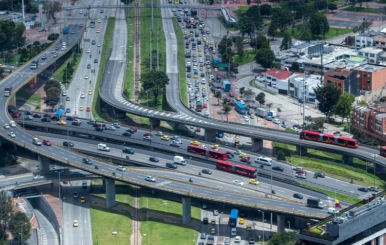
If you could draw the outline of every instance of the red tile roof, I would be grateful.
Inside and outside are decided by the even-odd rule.
[[[277,69],[276,68],[265,72],[264,74],[267,74],[265,75],[270,76],[280,80],[283,80],[288,78],[292,75],[292,71]]]

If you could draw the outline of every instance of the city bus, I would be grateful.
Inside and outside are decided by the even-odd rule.
[[[232,227],[236,227],[237,223],[238,215],[238,211],[239,213],[238,209],[232,209],[229,217],[229,226]]]

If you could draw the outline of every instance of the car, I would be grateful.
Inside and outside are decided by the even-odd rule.
[[[272,170],[283,172],[284,170],[284,168],[280,166],[274,166],[273,165]]]
[[[27,115],[27,117],[26,115],[24,119],[27,120],[33,120],[33,116],[29,115]]]
[[[91,160],[88,158],[83,158],[82,160],[82,164],[83,163],[90,165],[92,164]]]
[[[39,175],[35,175],[33,178],[33,180],[45,179],[44,178],[44,176]]]
[[[43,140],[43,144],[47,146],[52,146],[52,143],[48,140]]]
[[[68,95],[66,98],[66,101],[70,101],[70,97]]]
[[[224,245],[230,245],[231,240],[230,237],[225,237],[224,240]]]
[[[74,220],[73,223],[73,227],[78,227],[79,225],[77,220]]]
[[[41,118],[41,114],[35,114],[37,113],[33,114],[33,117],[36,118]]]
[[[91,44],[94,45],[96,44],[96,41],[94,40],[92,40]]]
[[[57,125],[66,125],[66,121],[60,120],[58,122],[57,120]]]
[[[243,158],[239,161],[241,162],[248,163],[246,164],[251,164],[251,162],[250,157],[245,157],[247,158]]]
[[[204,103],[203,106],[203,108],[207,108],[208,107],[206,103]]]
[[[211,175],[212,173],[213,172],[209,169],[205,168],[204,169],[203,168],[201,172],[205,174]]]
[[[14,121],[10,121],[10,123],[9,123],[11,127],[16,127],[16,123]]]
[[[203,218],[203,224],[208,224],[209,223],[208,220],[210,219],[206,218]]]
[[[100,33],[100,29],[98,29],[97,28],[96,33]]]
[[[316,176],[321,178],[325,178],[325,174],[322,172],[318,172],[317,171]]]
[[[303,195],[302,195],[298,193],[294,193],[293,196],[294,198],[299,199],[303,199]]]
[[[174,140],[171,144],[170,142],[170,146],[179,148],[181,145],[175,141]]]
[[[90,107],[87,107],[86,110],[88,112],[90,112],[91,108],[90,110]]]
[[[85,197],[82,196],[80,199],[81,204],[82,203],[85,203]]]
[[[68,141],[64,141],[63,144],[63,146],[68,147],[74,147],[74,144],[72,142]]]
[[[243,116],[243,118],[245,122],[249,122],[250,120],[248,116]]]
[[[252,113],[250,116],[250,119],[255,119],[255,117]]]
[[[93,91],[92,90],[88,90],[88,95],[92,95],[93,93]]]
[[[143,135],[144,136],[148,136],[152,137],[153,136],[152,133],[148,132]]]
[[[103,131],[103,128],[101,127],[96,127],[95,130],[97,131],[101,131],[99,132]]]
[[[57,46],[56,45],[55,50],[59,50],[59,46]]]
[[[235,243],[240,243],[241,241],[241,237],[240,236],[236,236],[234,240]]]
[[[161,137],[161,140],[169,141],[170,140],[169,136],[164,135],[164,136]]]
[[[159,159],[156,157],[150,156],[149,159],[149,161],[154,162],[159,162]]]
[[[32,140],[33,144],[38,145],[36,146],[41,146],[42,145],[42,141],[41,140],[37,138],[33,138]]]
[[[46,58],[46,56],[44,55],[40,58],[43,60],[47,59]]]
[[[366,187],[360,187],[359,186],[358,191],[364,192],[368,192],[370,190]]]
[[[243,153],[241,150],[237,150],[232,153],[235,155],[239,155]]]
[[[154,177],[150,176],[147,176],[146,175],[145,180],[151,182],[156,182],[156,179]]]
[[[87,74],[84,76],[84,79],[88,79],[89,78]]]
[[[249,156],[245,153],[241,153],[240,155],[239,153],[239,158],[246,158]]]
[[[218,216],[219,212],[218,210],[213,210],[213,214],[214,216]]]
[[[89,53],[90,53],[90,49],[87,49],[86,52]]]
[[[245,222],[244,218],[240,218],[239,220],[239,224],[244,224]]]
[[[206,204],[202,204],[202,209],[206,209],[207,207],[207,205]]]
[[[9,136],[12,138],[15,138],[16,136],[17,135],[13,132],[9,132],[8,135]]]
[[[259,183],[258,181],[254,179],[250,179],[249,182],[249,184],[256,185],[260,184]]]
[[[98,23],[101,23],[103,21],[100,19],[98,19]]]
[[[79,196],[77,192],[74,192],[73,196],[74,198],[78,198]]]
[[[10,125],[8,124],[4,124],[4,129],[10,129]]]
[[[199,146],[201,143],[198,141],[191,141],[190,144],[193,145]]]
[[[77,119],[75,120],[70,124],[76,126],[80,126],[81,125],[81,121]]]
[[[75,118],[71,116],[67,116],[69,117],[66,117],[66,120],[70,121],[74,121],[75,119]]]
[[[101,8],[100,13],[104,13],[104,10],[102,9]]]
[[[210,232],[210,233],[214,235],[215,233],[216,235],[216,231],[215,228],[212,228]]]
[[[97,47],[101,47],[101,44],[99,43],[98,42]]]
[[[338,210],[334,208],[328,208],[328,214],[339,214],[339,210]]]
[[[255,239],[252,237],[251,236],[248,240],[249,245],[250,244],[254,244],[253,245],[255,244]]]
[[[126,171],[126,168],[120,165],[119,166],[118,165],[116,169],[119,171]]]
[[[305,179],[307,178],[306,175],[299,173],[295,173],[295,176],[296,178]]]
[[[242,186],[244,185],[244,182],[243,182],[239,180],[234,180],[232,181],[233,183],[234,184]]]
[[[126,131],[126,132],[123,133],[122,136],[130,137],[132,134],[132,133]]]
[[[80,96],[80,98],[84,99],[85,98],[85,94],[82,92]]]
[[[116,131],[116,127],[115,127],[111,125],[105,128],[108,130],[115,131]]]
[[[163,132],[159,131],[154,135],[159,136],[163,136]]]
[[[70,113],[71,111],[71,109],[70,108],[66,108],[66,113]],[[51,119],[53,119],[52,117]]]
[[[148,141],[152,141],[152,137],[150,136],[145,136],[144,135],[143,140]]]
[[[94,59],[94,63],[98,63],[98,59]]]
[[[220,146],[217,144],[213,145],[210,147],[215,150],[220,150]]]

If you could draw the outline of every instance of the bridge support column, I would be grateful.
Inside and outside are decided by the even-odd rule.
[[[50,169],[50,159],[44,156],[40,155],[38,156],[38,160],[40,163],[41,167],[41,171],[44,172],[49,171]]]
[[[352,156],[342,155],[342,163],[345,164],[349,164],[349,165],[353,164],[353,158]]]
[[[277,232],[281,232],[285,230],[285,216],[282,214],[277,214]]]
[[[180,123],[176,122],[174,122],[174,129],[177,130],[179,129],[180,125]]]
[[[116,204],[115,196],[116,192],[115,181],[114,179],[110,179],[106,178],[104,181],[106,190],[106,208],[109,208],[115,206]]]
[[[261,139],[256,138],[252,138],[252,151],[257,152],[257,151],[261,151],[263,148],[263,140]]]
[[[13,93],[11,96],[10,100],[9,101],[9,105],[12,106],[16,107],[16,93]]]
[[[182,220],[183,224],[189,224],[191,221],[191,198],[185,197],[183,197],[182,200]]]
[[[301,219],[295,218],[294,223],[294,228],[297,229],[302,229],[306,227],[307,226],[307,222],[306,221]]]
[[[160,126],[160,120],[156,119],[150,118],[150,126],[151,130],[157,130]]]
[[[299,155],[303,155],[307,154],[307,148],[303,146],[298,146],[297,144],[296,149],[296,153]]]
[[[210,141],[215,142],[216,140],[216,136],[217,132],[214,130],[205,129],[205,141]]]

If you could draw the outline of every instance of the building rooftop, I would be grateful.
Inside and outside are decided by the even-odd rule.
[[[313,44],[309,42],[303,42],[296,44],[291,47],[292,48],[299,49],[303,49],[308,47],[313,46]]]
[[[383,52],[383,50],[373,47],[367,47],[360,49],[358,52],[358,54],[363,53],[378,54],[382,52]]]
[[[376,65],[366,64],[358,67],[356,67],[353,69],[360,71],[366,71],[371,72],[381,70],[386,68],[385,66]]]
[[[352,71],[345,69],[341,71],[332,70],[332,69],[325,72],[325,76],[334,77],[341,77],[345,78],[349,77],[349,76],[352,72]]]
[[[274,68],[276,69],[269,70],[263,73],[264,74],[267,76],[270,76],[280,80],[286,79],[290,77],[293,73],[292,72],[285,69],[284,70]]]

